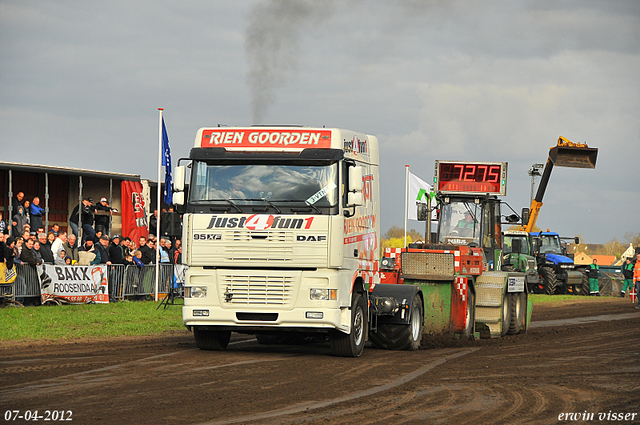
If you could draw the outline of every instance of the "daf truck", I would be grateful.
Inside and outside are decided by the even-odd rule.
[[[393,349],[417,349],[420,343],[424,318],[423,297],[420,286],[380,284],[379,269],[380,209],[378,139],[373,136],[345,129],[296,127],[258,127],[215,127],[199,129],[186,166],[178,164],[174,172],[174,202],[183,211],[183,263],[189,266],[185,279],[185,303],[183,309],[183,323],[192,331],[198,348],[209,350],[225,350],[232,332],[256,335],[263,342],[290,335],[327,337],[336,356],[360,357],[370,333],[383,332]]]

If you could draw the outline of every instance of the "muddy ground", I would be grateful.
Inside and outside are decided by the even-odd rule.
[[[607,416],[622,414],[620,423],[640,423],[640,312],[626,299],[601,297],[597,302],[578,298],[556,305],[536,304],[531,326],[527,333],[499,339],[436,344],[425,341],[425,349],[413,352],[393,352],[367,347],[361,359],[331,357],[328,343],[296,346],[260,346],[253,337],[233,334],[228,352],[198,351],[189,332],[177,331],[158,336],[55,343],[0,342],[0,419],[11,409],[23,416],[27,410],[53,419],[53,415],[85,424],[364,424],[391,423],[413,424],[436,423],[459,425],[489,423],[516,424],[546,424],[564,422],[567,413],[581,414],[579,423],[607,423]],[[12,418],[5,423],[24,423]]]

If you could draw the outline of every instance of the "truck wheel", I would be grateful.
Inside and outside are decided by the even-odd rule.
[[[226,349],[230,339],[231,331],[203,330],[196,327],[194,329],[194,334],[196,345],[199,349],[204,350],[222,351]]]
[[[465,328],[463,333],[460,338],[467,341],[473,334],[475,322],[475,294],[467,287],[467,310],[465,324]]]
[[[348,357],[359,357],[362,353],[364,348],[367,325],[367,317],[364,300],[360,294],[354,293],[352,301],[351,314],[351,330],[348,335],[338,331],[331,332],[329,339],[333,354],[337,356]]]
[[[512,293],[508,295],[511,297],[511,321],[509,327],[508,334],[513,335],[518,334],[523,327],[527,300],[527,296],[526,291],[522,293]]]
[[[504,337],[509,330],[511,322],[512,304],[511,294],[508,293],[506,287],[503,294],[502,317],[502,323],[501,336]]]
[[[544,292],[549,295],[553,295],[556,292],[557,282],[556,274],[554,270],[548,267],[541,267],[539,270],[540,276],[544,284]]]
[[[370,337],[373,344],[380,348],[392,350],[415,350],[419,349],[422,337],[424,318],[424,305],[422,299],[416,294],[414,298],[411,311],[409,324],[385,323],[379,323],[377,332],[371,332]]]

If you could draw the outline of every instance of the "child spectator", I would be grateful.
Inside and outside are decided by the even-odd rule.
[[[136,250],[133,255],[132,260],[133,264],[134,264],[139,267],[142,268],[144,267],[144,263],[142,261],[142,253],[140,250]]]
[[[56,259],[55,265],[65,265],[65,258],[67,258],[66,252],[63,248],[59,251],[59,255]]]
[[[24,207],[25,206],[19,205],[17,209],[17,213],[13,216],[12,227],[12,236],[17,238],[23,230],[24,226],[28,224],[28,218],[25,214]]]

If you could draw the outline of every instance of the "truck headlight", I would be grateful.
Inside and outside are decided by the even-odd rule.
[[[337,290],[333,289],[316,289],[312,288],[310,291],[310,300],[337,300]]]
[[[185,298],[205,298],[207,294],[207,289],[206,287],[198,286],[186,286],[185,289]]]

